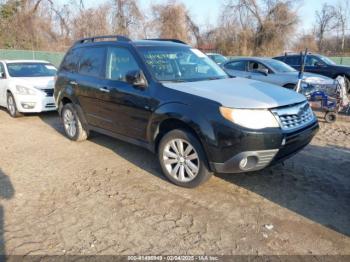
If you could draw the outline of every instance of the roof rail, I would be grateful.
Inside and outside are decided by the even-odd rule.
[[[156,38],[152,39],[145,39],[143,40],[156,41],[168,41],[178,43],[187,45],[187,43],[183,41],[177,39],[173,39],[159,38]]]
[[[127,42],[131,42],[131,38],[130,40],[128,37],[120,35],[107,35],[103,36],[99,36],[84,38],[80,39],[75,42],[75,46],[76,44],[80,44],[96,42],[96,40],[111,39],[115,39],[116,41]]]

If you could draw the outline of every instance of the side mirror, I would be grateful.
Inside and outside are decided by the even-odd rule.
[[[6,78],[5,77],[5,73],[4,72],[0,72],[0,79]]]
[[[129,71],[126,75],[126,82],[130,84],[141,89],[143,89],[147,88],[148,84],[146,78],[143,73],[142,70],[132,70],[134,71]]]

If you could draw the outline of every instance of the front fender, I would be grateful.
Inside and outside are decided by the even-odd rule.
[[[182,122],[192,129],[196,134],[200,140],[208,156],[209,153],[208,143],[213,143],[215,140],[215,134],[213,129],[206,117],[205,118],[204,109],[202,114],[197,108],[181,103],[168,103],[163,105],[156,109],[151,118],[148,125],[147,130],[147,138],[155,151],[156,140],[159,133],[160,125],[166,120],[173,119],[178,120]]]

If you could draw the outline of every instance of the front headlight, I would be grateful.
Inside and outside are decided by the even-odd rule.
[[[18,94],[23,95],[36,95],[36,91],[30,88],[19,85],[16,85],[16,90]]]
[[[220,107],[220,111],[222,116],[228,120],[236,124],[247,128],[256,130],[260,129],[276,127],[280,127],[279,123],[273,114],[269,110],[259,109],[233,109],[224,107]]]

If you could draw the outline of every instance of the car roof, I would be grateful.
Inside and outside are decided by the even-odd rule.
[[[272,58],[264,57],[238,57],[233,59],[232,59],[228,62],[243,60],[243,61],[254,60],[260,62],[258,61],[263,62],[267,62],[273,60]]]
[[[151,40],[137,40],[135,41],[129,42],[138,47],[145,46],[165,46],[182,47],[188,47],[190,46],[182,43],[180,43],[171,41],[167,41]]]
[[[0,62],[3,62],[7,64],[10,63],[41,63],[50,64],[50,62],[43,60],[0,60]]]
[[[189,45],[177,42],[172,41],[168,41],[162,40],[163,41],[157,40],[136,40],[134,41],[100,41],[96,42],[76,43],[73,47],[73,48],[78,47],[82,47],[87,46],[85,47],[100,45],[116,45],[116,46],[120,45],[125,46],[129,45],[137,47],[190,47]]]

